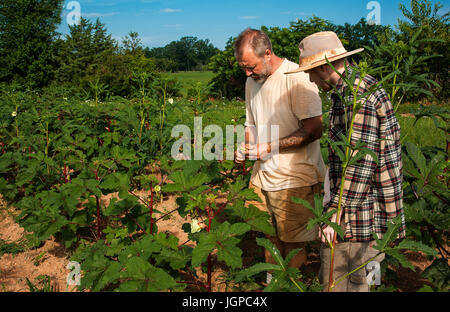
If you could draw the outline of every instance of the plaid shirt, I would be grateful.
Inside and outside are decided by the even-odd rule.
[[[380,239],[387,230],[388,221],[402,214],[402,225],[399,230],[398,238],[403,238],[405,234],[405,228],[402,199],[403,195],[402,186],[403,181],[400,136],[400,127],[394,113],[392,105],[384,89],[378,89],[367,98],[361,100],[362,106],[355,119],[351,141],[353,145],[359,141],[365,142],[366,146],[378,156],[378,166],[370,154],[366,154],[366,156],[347,168],[344,185],[342,204],[346,227],[345,232],[345,241],[358,242],[365,242],[373,240],[372,233],[376,233]],[[353,104],[345,108],[337,92],[331,95],[332,101],[332,106],[329,117],[329,140],[336,142],[341,141],[340,134],[347,135],[346,119],[350,124],[353,108]],[[330,201],[324,209],[337,209],[338,205],[342,168],[340,159],[331,146],[329,146]],[[349,103],[353,103],[353,96],[348,88],[341,79],[336,88],[343,98]],[[359,94],[367,92],[370,87],[379,82],[367,74],[360,86]],[[355,83],[355,89],[360,79],[358,74]],[[348,68],[348,78],[352,71]]]

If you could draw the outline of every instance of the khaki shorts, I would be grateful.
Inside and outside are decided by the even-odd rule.
[[[379,251],[371,247],[370,242],[341,242],[336,244],[335,253],[333,278],[335,282],[347,275],[349,273],[363,265],[374,257],[377,257],[371,261],[374,261],[380,263],[384,260],[385,255],[379,253]],[[366,277],[367,277],[369,273],[366,265],[361,268],[341,281],[333,288],[332,292],[368,292],[370,287]],[[319,278],[321,283],[324,287],[323,291],[327,291],[330,271],[331,255],[330,248],[327,246],[322,244],[320,252],[321,266],[319,274]]]
[[[250,187],[257,193],[263,202],[261,203],[253,201],[246,203],[254,205],[261,210],[269,213],[272,218],[272,224],[274,225],[278,238],[282,241],[288,243],[293,243],[311,241],[318,239],[318,226],[310,230],[306,230],[309,219],[315,216],[309,209],[302,205],[293,203],[291,199],[294,196],[308,201],[313,207],[314,203],[314,194],[321,194],[321,183],[312,186],[302,187],[270,192],[264,191],[250,182]]]

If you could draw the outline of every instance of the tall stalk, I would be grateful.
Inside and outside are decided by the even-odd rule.
[[[100,198],[96,195],[95,194],[96,202],[96,223],[97,239],[100,239],[101,237],[101,232],[100,225],[101,221],[100,210]],[[98,174],[98,172],[95,168],[94,172],[96,180],[99,181],[101,180]]]
[[[164,125],[165,119],[165,113],[167,97],[167,89],[168,81],[166,78],[164,81],[164,87],[161,88],[163,95],[163,101],[162,106],[160,110],[160,148],[161,152],[163,148],[162,141],[162,133]]]
[[[348,124],[346,107],[348,107],[345,94],[341,99],[344,105],[344,112],[345,126],[348,131],[347,137],[345,139],[345,152],[343,158],[341,160],[342,168],[339,192],[338,205],[336,215],[336,221],[337,227],[341,227],[342,209],[342,203],[345,181],[345,179],[350,162],[355,155],[355,152],[366,154],[369,153],[361,150],[358,151],[356,147],[352,143],[352,137],[354,130],[354,124],[356,116],[362,106],[361,100],[367,101],[370,93],[370,91],[358,96],[362,82],[367,72],[367,68],[363,67],[361,70],[359,77],[359,81],[355,89],[355,81],[357,76],[354,71],[350,80],[347,79],[347,64],[345,64],[345,69],[344,76],[327,60],[332,69],[336,72],[351,91],[352,99],[351,106],[352,104],[352,114],[349,126]],[[335,230],[333,237],[333,241],[329,243],[330,249],[330,271],[329,276],[328,291],[331,292],[336,285],[334,278],[334,270],[335,250],[337,242],[337,233]],[[339,146],[335,146],[335,148],[340,148]],[[340,91],[336,90],[334,91],[338,92]]]
[[[351,139],[353,132],[353,128],[356,114],[359,110],[357,103],[357,96],[363,77],[361,77],[357,88],[355,90],[352,85],[353,105],[352,116],[350,125],[349,132],[347,139],[347,145],[345,153],[345,161],[343,162],[339,196],[336,222],[339,227],[341,222],[342,208],[342,200],[345,182],[345,177],[347,172],[348,164],[351,158],[350,151]],[[333,277],[334,269],[335,247],[337,242],[337,232],[334,232],[331,251],[330,271],[329,282],[329,292],[333,289],[334,285],[334,281]]]
[[[155,220],[154,221],[153,214],[153,207],[154,195],[154,191],[151,183],[150,188],[150,194],[151,192],[149,205],[150,215],[150,234],[153,235],[153,228]]]

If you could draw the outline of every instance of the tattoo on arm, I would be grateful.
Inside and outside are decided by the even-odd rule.
[[[303,125],[296,131],[292,134],[284,138],[280,139],[279,144],[279,152],[291,148],[296,148],[304,146],[309,144],[319,139],[322,135],[322,116],[318,116],[320,117],[316,117],[302,121]]]
[[[314,141],[315,139],[311,134],[301,127],[300,129],[295,132],[289,136],[284,138],[280,139],[279,146],[279,150],[282,151],[287,149],[292,148],[303,146],[308,144]]]

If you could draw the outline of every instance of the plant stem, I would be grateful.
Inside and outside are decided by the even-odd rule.
[[[46,161],[48,158],[49,142],[50,142],[49,137],[49,129],[48,131],[49,124],[47,120],[46,125],[46,144],[45,155]],[[50,172],[48,162],[46,162],[46,164],[48,176],[50,176]]]
[[[68,183],[67,170],[67,166],[64,162],[64,179],[66,185]]]
[[[354,124],[356,116],[357,96],[363,77],[361,77],[359,81],[358,85],[356,89],[352,88],[353,97],[353,101],[352,114],[347,141],[347,145],[345,155],[345,160],[342,166],[342,170],[340,188],[338,206],[336,218],[336,222],[339,227],[341,222],[342,204],[342,200],[346,175],[349,162],[350,162],[350,148],[353,131]],[[333,278],[334,271],[334,267],[335,249],[337,241],[337,232],[334,232],[332,245],[331,250],[330,271],[328,287],[329,292],[333,289],[335,282]]]
[[[98,196],[94,196],[96,197],[97,213],[97,222],[96,226],[97,230],[97,236],[99,240],[101,238],[100,227],[100,205],[99,198]]]
[[[153,235],[153,227],[154,223],[153,214],[153,204],[154,194],[152,185],[150,186],[150,190],[151,196],[149,205],[150,213],[150,234]]]
[[[212,263],[211,252],[208,256],[207,263],[207,286],[208,292],[212,292]],[[208,216],[208,226],[206,230],[208,232],[210,232],[213,218],[215,217],[213,216],[212,216],[208,206],[207,205],[206,209]]]
[[[97,212],[97,225],[96,223],[97,235],[98,239],[102,238],[101,237],[100,226],[101,219],[100,218],[100,200],[98,196],[96,194],[95,196],[96,200]],[[94,171],[95,177],[97,181],[100,181],[98,174],[98,172],[95,168]]]
[[[207,283],[207,286],[208,292],[212,292],[212,261],[211,254],[209,254],[208,257],[207,261],[208,263]]]
[[[337,286],[337,285],[345,279],[352,274],[368,265],[371,262],[381,254],[381,252],[375,256],[371,258],[367,261],[357,268],[353,270],[349,273],[346,274],[334,282],[333,283],[333,287]]]
[[[295,281],[291,276],[290,279],[295,286],[301,291],[299,292],[304,292],[304,291]]]

